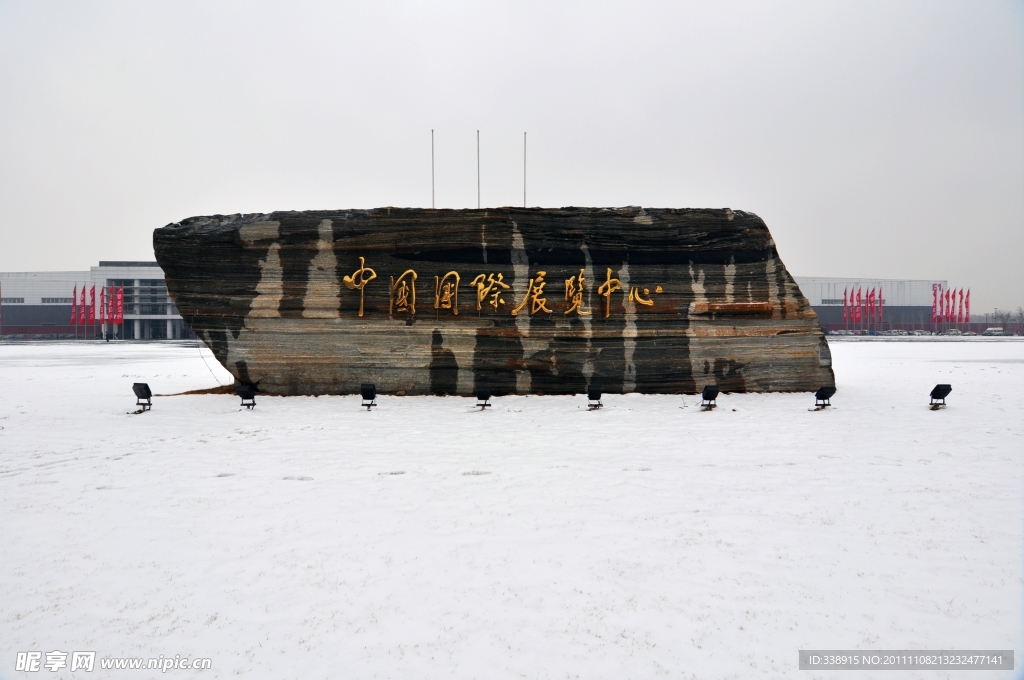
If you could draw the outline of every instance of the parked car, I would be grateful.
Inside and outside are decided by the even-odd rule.
[[[1003,328],[999,327],[989,327],[984,330],[982,334],[984,336],[1003,336],[1004,332]]]

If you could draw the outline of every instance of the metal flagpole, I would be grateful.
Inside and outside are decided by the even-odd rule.
[[[524,130],[524,171],[523,175],[524,179],[523,183],[524,207],[526,209],[526,134],[527,134]]]
[[[480,134],[478,129],[477,132],[477,159],[478,199],[478,211],[481,207],[480,194]]]
[[[435,190],[434,167],[434,129],[431,130],[431,171],[432,193],[432,209],[436,208],[435,207]]]

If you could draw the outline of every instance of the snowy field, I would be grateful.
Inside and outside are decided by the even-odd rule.
[[[380,397],[375,411],[360,410],[358,397],[260,398],[255,412],[242,411],[235,395],[157,396],[152,412],[135,416],[131,382],[146,381],[158,395],[210,387],[229,378],[206,351],[175,344],[0,344],[0,677],[439,678],[850,678],[850,673],[797,671],[798,649],[1014,649],[1022,666],[1022,555],[1024,551],[1024,341],[988,338],[954,342],[831,342],[838,385],[833,409],[811,413],[811,394],[722,395],[717,411],[700,413],[694,396],[607,396],[602,411],[586,412],[584,397],[503,397],[482,413],[466,398]],[[17,651],[96,651],[96,672],[16,672]],[[101,657],[212,658],[207,671],[99,671]],[[928,391],[938,382],[953,383],[947,410],[928,411]],[[980,677],[974,672],[903,672],[882,677]]]

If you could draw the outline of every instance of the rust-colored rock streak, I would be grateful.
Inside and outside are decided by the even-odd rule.
[[[829,349],[815,314],[782,263],[766,225],[754,214],[731,210],[562,208],[556,209],[436,210],[386,208],[196,217],[155,230],[154,247],[171,295],[184,319],[239,382],[255,384],[261,393],[284,395],[357,393],[362,382],[374,382],[381,394],[472,394],[477,386],[489,386],[494,394],[579,394],[595,383],[610,393],[694,393],[714,382],[724,391],[812,391],[834,382]]]

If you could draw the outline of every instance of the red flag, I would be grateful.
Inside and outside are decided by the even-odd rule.
[[[124,295],[123,285],[118,288],[116,302],[116,324],[123,324],[124,319],[123,315],[124,311],[123,303]]]
[[[847,294],[847,289],[844,287],[843,308],[843,321],[845,324],[848,320]]]
[[[952,309],[950,297],[950,291],[948,288],[945,293],[946,322],[952,321]]]
[[[933,303],[931,315],[931,320],[932,324],[936,324],[938,303],[937,296],[937,284],[932,284],[933,292]]]
[[[965,299],[965,322],[969,324],[970,322],[970,289],[968,289]]]
[[[873,324],[875,321],[875,306],[876,292],[875,288],[872,288],[868,295],[868,303],[870,320]]]
[[[883,302],[882,289],[880,286],[878,296],[878,312],[879,322],[884,322],[883,311]]]
[[[96,311],[95,307],[96,303],[96,294],[95,285],[90,286],[90,304],[88,308],[87,315],[89,325],[95,325],[96,321]]]
[[[79,319],[78,321],[80,325],[85,325],[86,321],[86,289],[84,283],[81,293],[79,312]]]
[[[963,323],[964,319],[964,292],[962,288],[959,291],[958,317],[958,323]]]
[[[105,324],[106,313],[105,296],[105,287],[101,286],[99,291],[100,295],[100,301],[98,309],[98,320],[101,325]]]
[[[858,287],[857,296],[856,320],[857,324],[861,322],[863,314],[863,308],[862,289]]]
[[[106,301],[107,307],[107,318],[110,323],[115,323],[114,319],[115,305],[115,291],[114,286],[110,286]]]
[[[78,320],[77,305],[77,283],[73,290],[72,302],[71,319],[70,321],[71,325],[77,325]]]

